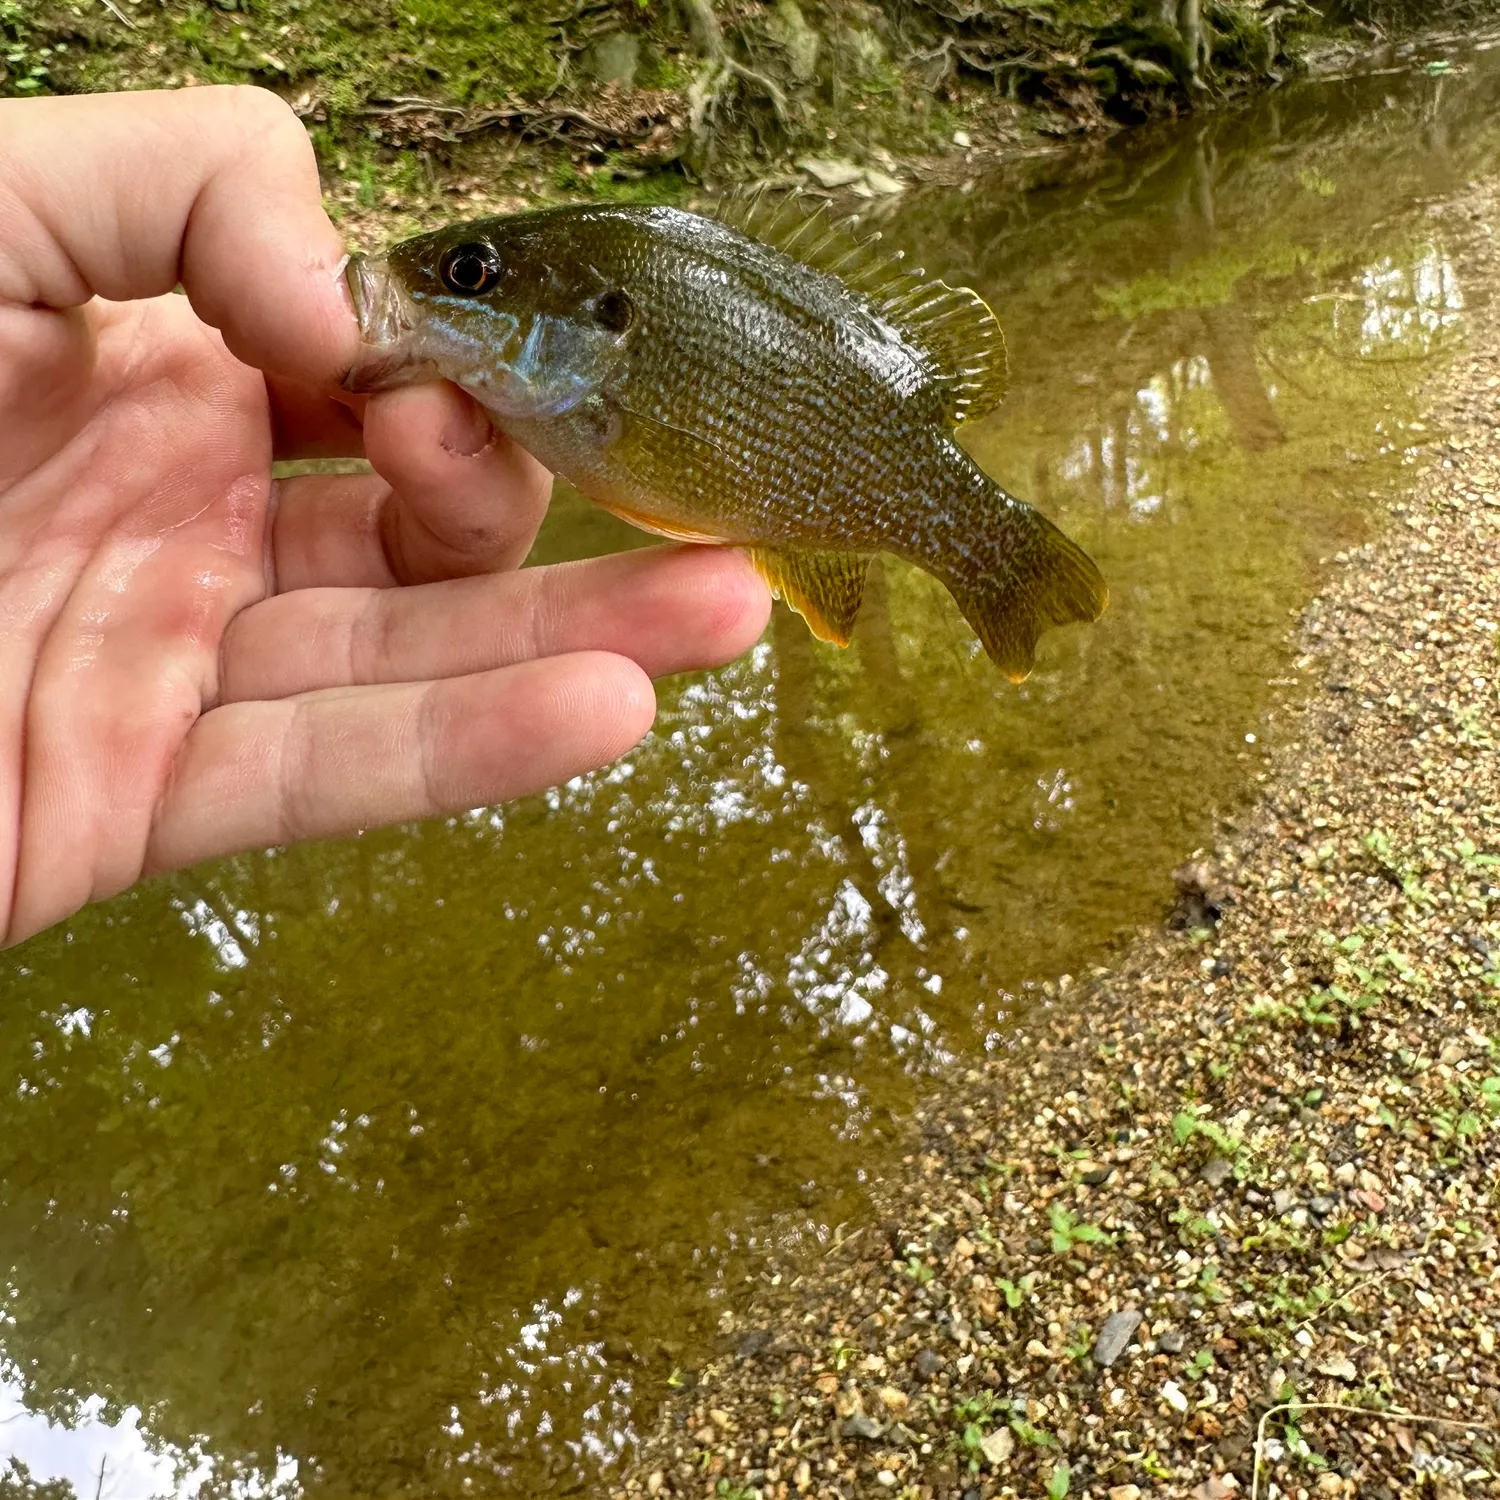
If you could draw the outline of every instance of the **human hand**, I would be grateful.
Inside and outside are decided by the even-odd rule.
[[[354,410],[329,396],[357,352],[357,330],[336,272],[344,250],[320,206],[316,169],[303,128],[275,95],[247,88],[0,102],[0,575],[0,938],[15,942],[142,877],[220,854],[501,801],[541,789],[618,757],[647,732],[655,711],[650,676],[722,663],[747,648],[763,628],[770,600],[741,555],[725,550],[662,548],[560,567],[517,571],[545,510],[551,480],[451,385],[382,393]],[[271,480],[272,458],[366,455],[378,474]]]

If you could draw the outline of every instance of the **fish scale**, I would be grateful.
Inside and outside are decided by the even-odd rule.
[[[1049,626],[1098,617],[1107,596],[1089,557],[1038,512],[991,481],[954,440],[953,426],[990,408],[1004,391],[1005,347],[997,322],[976,294],[900,270],[839,226],[753,208],[731,223],[668,208],[580,206],[456,225],[351,264],[350,281],[367,347],[348,382],[358,390],[443,375],[470,391],[503,430],[592,499],[646,530],[694,542],[743,545],[770,584],[823,638],[848,643],[870,557],[885,551],[925,569],[944,582],[994,661],[1017,680],[1031,670],[1036,637]]]

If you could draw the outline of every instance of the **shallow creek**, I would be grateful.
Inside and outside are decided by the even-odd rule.
[[[1006,324],[1013,362],[1011,399],[964,440],[1001,482],[1051,513],[1101,563],[1114,600],[1101,624],[1048,636],[1034,677],[1018,689],[998,677],[935,582],[893,563],[877,570],[851,651],[835,652],[782,612],[751,656],[721,672],[662,684],[658,730],[621,764],[527,803],[349,841],[235,859],[151,883],[0,959],[0,1450],[90,1496],[590,1493],[668,1387],[714,1346],[718,1321],[764,1242],[809,1249],[862,1215],[862,1183],[902,1150],[901,1120],[916,1092],[1005,1038],[1008,1018],[1171,905],[1170,871],[1253,785],[1265,712],[1296,680],[1286,632],[1326,557],[1364,535],[1419,432],[1411,388],[1463,337],[1465,309],[1488,290],[1461,284],[1434,201],[1500,162],[1500,52],[1415,71],[1286,89],[1248,109],[1084,152],[1035,158],[959,191],[911,192],[877,210],[883,231],[933,272],[977,287]],[[646,540],[561,492],[534,560],[581,556]]]

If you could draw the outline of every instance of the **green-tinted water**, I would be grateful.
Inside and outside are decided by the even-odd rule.
[[[1035,499],[1093,552],[1112,584],[1113,607],[1099,627],[1050,636],[1034,679],[1015,690],[995,675],[936,583],[892,564],[876,579],[851,652],[834,653],[783,614],[748,661],[665,689],[658,732],[623,764],[528,804],[344,843],[231,861],[138,890],[7,957],[0,1026],[0,1449],[90,1491],[103,1461],[106,1493],[516,1494],[589,1489],[649,1412],[674,1366],[692,1367],[760,1242],[818,1238],[860,1213],[862,1171],[887,1161],[915,1087],[979,1048],[1003,1045],[1007,1017],[1038,983],[1100,960],[1117,933],[1164,910],[1171,869],[1245,787],[1258,753],[1250,740],[1289,662],[1283,636],[1323,557],[1364,530],[1371,500],[1397,476],[1414,381],[1461,336],[1467,288],[1450,267],[1452,223],[1426,207],[1500,156],[1500,69],[1476,56],[1461,71],[1304,88],[1150,142],[1031,164],[967,192],[903,198],[884,226],[935,270],[978,286],[1008,325],[1014,365],[1013,399],[965,440],[1006,484]],[[641,540],[565,495],[537,550],[552,559]]]

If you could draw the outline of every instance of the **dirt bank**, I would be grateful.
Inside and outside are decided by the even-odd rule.
[[[1071,982],[994,1057],[921,1112],[905,1173],[876,1187],[876,1221],[845,1235],[816,1267],[769,1265],[725,1327],[723,1357],[685,1380],[621,1493],[741,1497],[1193,1496],[1484,1494],[1500,1487],[1500,1306],[1495,1171],[1500,1149],[1500,762],[1496,754],[1500,563],[1500,305],[1472,296],[1468,350],[1435,379],[1409,490],[1378,540],[1334,562],[1325,590],[1296,624],[1298,686],[1270,732],[1276,747],[1257,805],[1221,846],[1182,870],[1177,928],[1145,932],[1115,970]],[[1489,182],[1434,210],[1464,229],[1463,285],[1500,288],[1500,184]]]
[[[282,92],[306,122],[322,162],[331,210],[386,237],[463,212],[581,197],[669,199],[705,182],[769,179],[875,196],[899,191],[904,182],[968,175],[1015,149],[1215,107],[1305,73],[1371,66],[1460,39],[1497,12],[1496,0],[1337,0],[1284,4],[1247,0],[882,0],[612,0],[454,7],[441,0],[0,0],[0,96],[210,83],[253,83]]]

